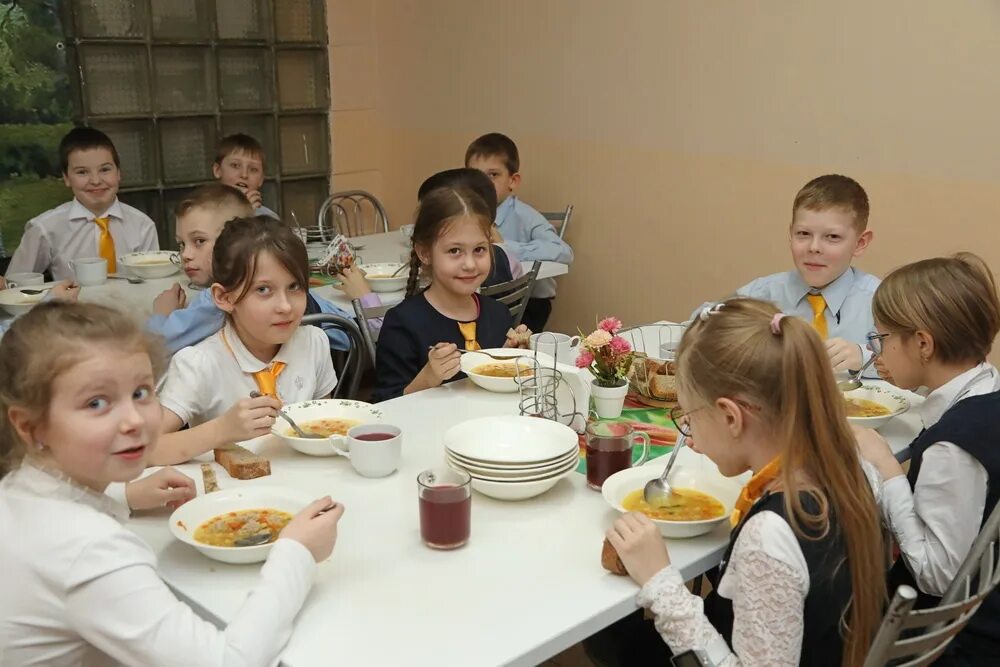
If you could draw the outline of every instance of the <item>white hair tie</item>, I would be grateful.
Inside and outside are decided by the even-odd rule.
[[[710,317],[720,312],[726,304],[723,302],[719,302],[705,307],[699,312],[698,318],[703,322],[707,322]]]

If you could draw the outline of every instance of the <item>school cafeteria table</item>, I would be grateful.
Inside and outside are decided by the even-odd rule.
[[[385,479],[362,479],[344,458],[313,458],[298,454],[270,436],[253,441],[248,446],[272,459],[272,476],[244,482],[235,481],[219,470],[220,486],[255,485],[287,485],[317,496],[328,494],[346,505],[333,558],[320,565],[317,583],[298,618],[281,662],[292,667],[319,665],[394,665],[421,666],[536,665],[635,610],[636,585],[629,579],[607,574],[599,564],[603,534],[617,516],[598,493],[587,488],[583,476],[574,472],[543,496],[520,502],[502,502],[473,493],[471,539],[465,547],[454,551],[434,551],[421,544],[415,478],[425,468],[443,464],[442,434],[454,424],[479,416],[516,414],[516,395],[487,393],[465,380],[383,403],[384,421],[404,429],[401,469]],[[260,566],[234,566],[213,562],[170,536],[165,514],[135,517],[127,524],[158,554],[161,577],[206,618],[223,625],[232,619],[257,580]],[[729,527],[722,525],[710,535],[686,540],[668,540],[671,560],[688,580],[716,565],[723,555]],[[909,419],[898,419],[899,427],[889,434],[896,450],[906,444],[919,428]],[[188,463],[179,467],[201,484],[198,466]],[[655,476],[663,462],[653,461],[649,476]],[[700,457],[688,449],[683,456]]]

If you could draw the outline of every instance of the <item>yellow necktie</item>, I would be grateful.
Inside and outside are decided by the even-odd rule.
[[[114,240],[109,231],[110,217],[102,217],[100,218],[95,218],[95,222],[100,229],[99,246],[99,255],[107,261],[107,269],[108,273],[116,273],[116,257]]]
[[[781,472],[780,458],[775,458],[755,474],[743,488],[734,506],[730,519],[732,527],[736,527],[761,495],[763,491]]]
[[[826,302],[822,294],[808,294],[806,297],[813,311],[814,315],[812,325],[821,338],[825,339],[828,335],[827,321],[825,316]]]
[[[277,391],[277,379],[286,366],[284,362],[274,361],[266,368],[251,375],[255,381],[261,394],[275,398],[279,398]]]
[[[471,322],[458,322],[457,324],[465,342],[465,350],[480,350],[481,348],[476,339],[476,321]]]

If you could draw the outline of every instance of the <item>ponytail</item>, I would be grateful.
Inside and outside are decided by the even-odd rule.
[[[419,276],[421,264],[419,257],[415,248],[411,252],[409,260],[409,271],[405,295],[407,297],[415,295],[419,284]]]

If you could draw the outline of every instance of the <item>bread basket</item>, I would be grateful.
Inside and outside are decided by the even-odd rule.
[[[619,333],[631,343],[636,353],[627,375],[631,390],[635,392],[639,401],[652,407],[672,407],[677,404],[675,355],[684,331],[683,325],[668,323],[655,323],[626,329]]]

